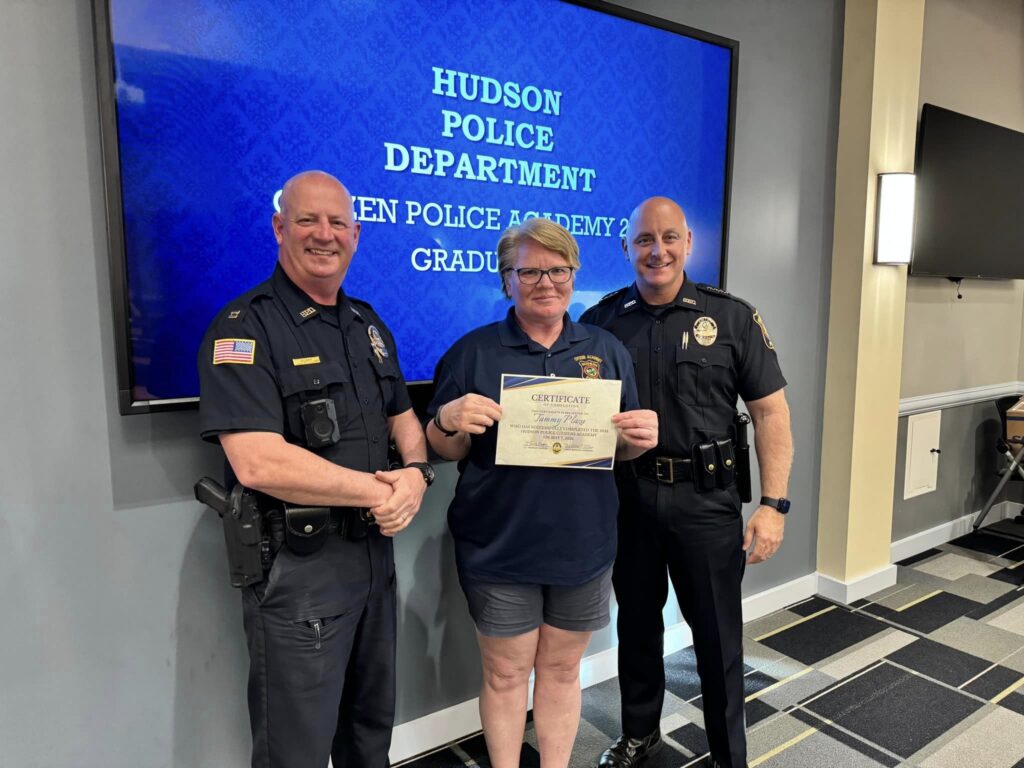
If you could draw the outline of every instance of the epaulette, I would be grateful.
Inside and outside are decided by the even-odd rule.
[[[350,296],[348,296],[349,301],[354,305],[358,305],[358,307],[367,310],[371,313],[376,314],[370,302]],[[353,306],[353,310],[357,315],[362,316],[362,314],[356,306]]]
[[[628,287],[627,286],[611,292],[603,296],[599,301],[597,305],[599,306],[607,303],[615,299],[620,296],[627,291]]]
[[[721,288],[709,284],[697,283],[696,288],[701,291],[733,300],[744,305],[754,311],[753,305],[741,298],[737,297]]]

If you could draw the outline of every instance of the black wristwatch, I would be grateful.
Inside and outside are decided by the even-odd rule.
[[[762,496],[760,499],[760,505],[771,507],[775,509],[782,514],[786,514],[789,512],[791,504],[790,499],[782,498],[777,499],[772,497]]]
[[[435,481],[436,474],[431,464],[427,462],[412,462],[405,465],[404,468],[413,468],[417,469],[422,473],[426,486],[430,486]]]
[[[436,428],[446,437],[452,437],[459,433],[457,430],[448,430],[443,427],[440,420],[440,415],[445,403],[438,408],[433,419],[433,422]]]

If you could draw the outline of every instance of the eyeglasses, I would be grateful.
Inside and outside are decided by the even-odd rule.
[[[561,266],[548,269],[530,268],[506,268],[502,272],[515,272],[520,282],[525,285],[534,285],[539,283],[545,274],[548,276],[550,281],[554,284],[563,284],[569,282],[574,272],[574,268],[566,266]]]

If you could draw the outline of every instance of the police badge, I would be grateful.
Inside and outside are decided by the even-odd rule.
[[[390,356],[385,346],[384,341],[380,332],[374,325],[370,325],[368,329],[368,335],[373,351],[379,362],[383,362],[383,359]]]
[[[694,321],[694,339],[702,346],[711,346],[716,340],[718,331],[716,322],[711,318],[707,316],[703,316]]]

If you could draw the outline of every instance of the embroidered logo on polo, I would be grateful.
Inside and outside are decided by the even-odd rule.
[[[383,362],[383,359],[389,356],[388,350],[387,350],[380,332],[373,324],[368,327],[368,335],[373,351],[379,362]]]
[[[215,340],[213,347],[213,365],[228,364],[241,364],[250,365],[254,364],[255,340],[251,339],[236,339],[229,338]]]
[[[573,358],[580,365],[582,378],[589,379],[601,379],[601,366],[603,362],[603,358],[592,355],[580,355]]]
[[[695,341],[702,346],[710,346],[716,341],[718,330],[716,322],[711,318],[707,316],[702,316],[695,321],[693,328]]]
[[[762,334],[763,340],[767,348],[771,350],[775,349],[773,342],[770,338],[764,322],[757,310],[755,310],[753,314],[753,319],[760,329]]]

